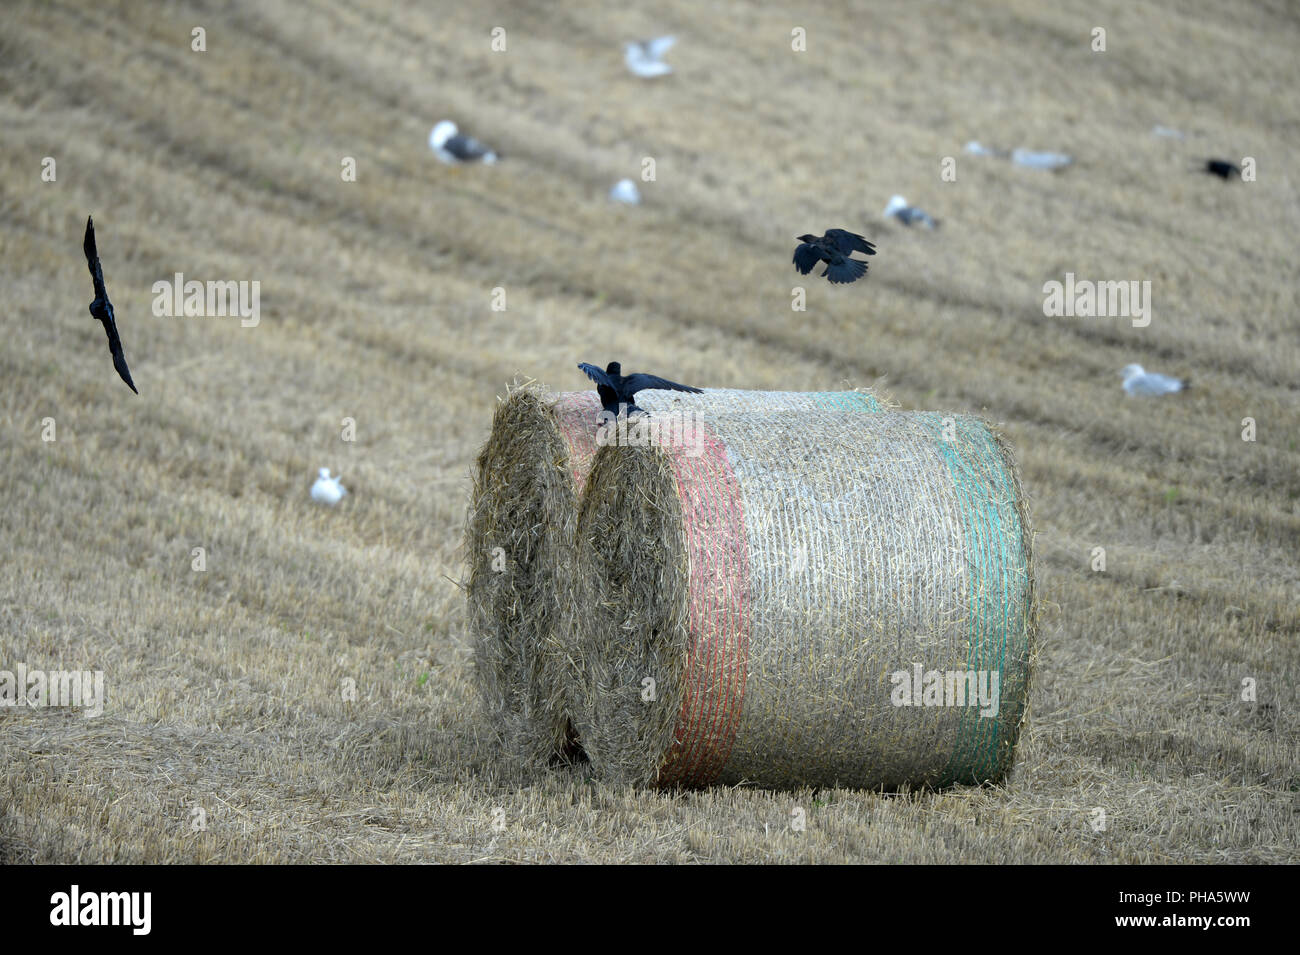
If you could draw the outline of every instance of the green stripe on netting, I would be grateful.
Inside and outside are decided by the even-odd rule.
[[[810,393],[809,396],[818,408],[827,410],[879,412],[883,410],[877,398],[867,393],[851,391],[842,391],[838,392],[826,392]]]
[[[997,717],[980,717],[978,705],[962,707],[954,749],[938,784],[978,783],[1000,776],[1023,709],[1027,658],[1027,635],[1024,607],[1013,613],[1013,603],[1023,601],[1027,554],[1022,554],[1022,529],[1009,469],[991,432],[978,421],[956,418],[956,442],[943,441],[943,414],[919,413],[916,418],[935,431],[936,445],[945,460],[957,493],[965,537],[970,611],[966,628],[968,644],[967,665],[970,670],[994,670],[1000,674],[999,711]],[[1016,669],[1014,674],[1007,671],[1008,658]]]

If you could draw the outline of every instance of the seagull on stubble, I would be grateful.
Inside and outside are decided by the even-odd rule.
[[[1121,372],[1125,393],[1131,396],[1161,396],[1180,392],[1189,389],[1189,380],[1156,373],[1146,372],[1140,364],[1133,363],[1126,366]]]
[[[662,57],[676,41],[676,36],[662,36],[654,39],[624,44],[626,66],[634,75],[644,78],[651,78],[672,73],[672,67],[662,61]]]
[[[1056,170],[1071,165],[1074,161],[1073,157],[1067,154],[1047,151],[1041,151],[1018,148],[1010,151],[989,147],[977,141],[969,141],[963,149],[969,154],[1006,159],[1025,167],[1047,170]]]
[[[896,218],[905,225],[920,224],[932,230],[938,224],[930,215],[920,208],[910,205],[902,195],[894,195],[882,213],[885,218]]]
[[[443,120],[432,128],[429,138],[429,146],[441,161],[450,165],[478,162],[489,164],[495,163],[498,158],[497,153],[472,137],[460,133],[456,124],[449,120]]]
[[[641,195],[634,181],[626,178],[616,183],[611,189],[609,195],[611,200],[630,205],[639,205],[641,201]]]
[[[315,501],[333,506],[338,504],[348,493],[338,477],[331,477],[330,468],[320,468],[318,478],[311,488],[311,498]]]

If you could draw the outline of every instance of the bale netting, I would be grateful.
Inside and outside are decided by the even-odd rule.
[[[774,788],[829,786],[876,789],[998,782],[1010,768],[1027,705],[1036,623],[1029,522],[1015,464],[1003,440],[977,419],[936,414],[886,412],[874,415],[732,414],[710,421],[701,453],[659,445],[602,448],[596,457],[578,513],[575,575],[578,645],[569,690],[575,725],[597,774],[619,783],[698,786],[747,782]]]
[[[533,770],[557,758],[581,758],[582,752],[571,725],[564,689],[570,682],[565,675],[574,666],[572,634],[560,611],[562,601],[572,598],[571,571],[578,499],[597,449],[600,406],[595,390],[552,394],[533,384],[512,389],[496,410],[490,435],[478,457],[466,527],[468,625],[474,647],[476,677],[487,718],[506,756]],[[882,410],[877,398],[861,391],[810,393],[707,390],[700,395],[648,390],[637,395],[638,404],[650,412],[656,426],[687,419],[705,420],[739,411],[752,414],[776,410],[838,413]],[[610,428],[610,440],[618,440],[619,429]]]

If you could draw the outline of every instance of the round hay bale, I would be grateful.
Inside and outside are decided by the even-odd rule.
[[[709,421],[704,453],[693,457],[676,446],[606,447],[597,454],[579,510],[575,575],[578,644],[568,690],[576,726],[597,773],[612,781],[665,786],[752,783],[773,787],[840,786],[871,789],[996,781],[1010,768],[1027,703],[1036,620],[1028,515],[1009,448],[984,423],[966,417],[889,412],[873,415],[731,414]]]
[[[563,691],[572,666],[572,635],[562,621],[561,602],[573,596],[570,578],[578,499],[597,450],[599,401],[594,391],[549,394],[533,384],[512,389],[495,411],[491,433],[477,460],[463,546],[470,566],[466,588],[469,630],[474,647],[476,677],[487,718],[508,757],[534,769],[556,758],[582,758]],[[693,394],[657,391],[640,392],[636,400],[660,423],[691,413],[701,421],[741,409],[751,414],[767,410],[829,411],[877,411],[882,408],[875,396],[857,391],[820,393],[754,392],[722,389]]]

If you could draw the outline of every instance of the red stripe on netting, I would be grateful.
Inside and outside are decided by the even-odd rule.
[[[579,493],[583,490],[598,448],[596,434],[601,406],[596,392],[591,391],[561,393],[555,397],[554,412],[561,436],[567,447],[569,470]]]
[[[688,652],[685,677],[686,689],[672,746],[658,777],[659,784],[708,785],[717,779],[730,756],[741,717],[746,682],[751,631],[750,596],[750,565],[740,486],[728,458],[724,443],[709,430],[696,422],[693,446],[669,448],[682,512],[684,541],[689,559],[689,630],[693,643]]]

